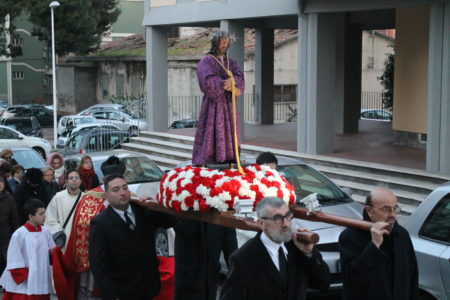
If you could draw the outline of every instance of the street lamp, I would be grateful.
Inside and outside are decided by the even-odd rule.
[[[54,130],[54,146],[56,149],[57,141],[57,106],[56,85],[56,77],[55,56],[55,47],[54,26],[54,16],[53,9],[59,7],[60,3],[57,1],[52,1],[49,5],[49,6],[51,10],[51,23],[52,55],[52,67],[53,89],[53,99],[54,113],[53,118],[54,126],[53,124]]]

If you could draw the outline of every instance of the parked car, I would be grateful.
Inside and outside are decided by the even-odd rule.
[[[50,143],[46,140],[41,138],[35,137],[29,137],[9,127],[0,124],[0,147],[21,146],[30,147],[40,154],[44,158],[46,158],[46,155],[50,153],[51,149]]]
[[[87,131],[79,132],[73,135],[69,138],[63,151],[63,155],[66,156],[77,154],[83,154],[87,153],[96,152],[108,151],[114,149],[119,149],[121,144],[124,143],[129,142],[129,134],[127,131],[119,130],[108,130],[106,131],[100,128]]]
[[[89,131],[94,129],[101,128],[105,130],[121,130],[117,126],[109,124],[104,124],[96,122],[97,123],[78,124],[80,125],[66,127],[62,132],[57,141],[57,146],[55,147],[62,149],[64,148],[68,139],[74,134],[80,132]]]
[[[115,150],[106,152],[100,152],[89,154],[92,158],[94,170],[99,178],[103,178],[103,174],[100,165],[111,155],[115,155],[126,164],[126,169],[124,177],[128,184],[130,191],[140,197],[151,197],[156,200],[156,195],[159,190],[159,183],[164,173],[147,155],[131,151],[123,150]],[[174,233],[173,229],[166,230],[159,228],[155,235],[155,243],[158,256],[173,256],[174,248]],[[65,157],[65,165],[66,169],[72,169],[78,167],[82,154]]]
[[[361,112],[361,119],[374,120],[380,121],[391,122],[392,120],[392,113],[385,110],[379,109],[362,109]]]
[[[93,105],[78,113],[78,115],[90,115],[95,112],[104,111],[112,111],[110,110],[117,111],[115,110],[120,111],[128,114],[130,113],[123,105],[119,104],[112,104],[108,103],[110,104],[97,104]]]
[[[96,118],[98,122],[103,123],[115,125],[123,130],[127,130],[130,134],[134,135],[138,135],[140,130],[144,130],[147,129],[147,124],[145,120],[141,119],[136,119],[129,115],[121,111],[117,110],[107,110],[105,111],[98,111],[91,114],[92,116]]]
[[[3,110],[8,106],[8,103],[4,101],[0,101],[0,113],[4,111]]]
[[[69,116],[64,116],[59,119],[57,130],[57,134],[59,135],[63,132],[66,127],[79,125],[80,124],[88,124],[97,123],[97,121],[94,117],[90,116],[74,115],[67,115]]]
[[[414,247],[417,259],[419,272],[419,286],[421,294],[421,299],[450,299],[450,181],[434,190],[405,222],[404,226],[410,234]]]
[[[169,129],[173,129],[188,128],[193,128],[197,127],[198,120],[185,119],[183,120],[179,120],[175,121],[170,125]]]
[[[2,119],[5,119],[13,117],[34,116],[38,119],[39,122],[42,127],[49,127],[53,126],[53,111],[49,110],[43,106],[34,104],[35,105],[16,105],[7,107],[3,112],[1,116]],[[58,119],[62,116],[58,115],[57,118]]]
[[[11,118],[3,119],[0,120],[0,124],[10,127],[22,133],[27,136],[33,136],[42,138],[43,136],[42,129],[36,117],[32,116],[28,117],[15,117]]]
[[[20,146],[16,146],[8,147],[0,146],[0,151],[1,151],[7,148],[11,149],[13,153],[13,157],[17,162],[19,164],[23,166],[25,170],[32,168],[37,168],[41,169],[47,166],[46,162],[42,156],[32,148]]]
[[[301,200],[311,194],[317,193],[317,198],[321,205],[321,211],[323,212],[351,218],[362,219],[363,206],[359,203],[355,202],[350,195],[352,190],[346,189],[342,189],[324,175],[312,167],[298,160],[280,156],[279,155],[277,171],[287,179],[294,187],[296,194],[296,205],[300,207],[304,207]],[[320,238],[320,242],[315,246],[321,253],[324,260],[328,265],[331,275],[331,288],[324,294],[338,294],[342,288],[342,275],[340,265],[338,246],[338,239],[340,234],[346,227],[320,222],[313,222],[300,219],[294,218],[293,223],[293,227],[302,227],[307,228],[319,234]],[[242,246],[249,239],[256,235],[256,232],[237,230],[238,247]],[[256,156],[250,155],[242,155],[241,160],[243,165],[251,164],[256,162]],[[221,273],[228,273],[228,269],[222,256],[221,263]],[[310,290],[308,294],[315,295],[319,292]],[[191,164],[189,162],[182,165]],[[324,291],[319,294],[323,295]]]

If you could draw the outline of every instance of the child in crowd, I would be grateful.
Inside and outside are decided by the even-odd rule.
[[[51,286],[50,260],[49,255],[50,251],[55,245],[50,232],[43,226],[45,219],[45,206],[43,202],[37,199],[30,199],[24,205],[24,210],[29,220],[22,226],[14,232],[10,241],[7,253],[7,266],[0,279],[0,284],[6,291],[1,300],[15,300],[19,299],[24,300],[50,300]]]

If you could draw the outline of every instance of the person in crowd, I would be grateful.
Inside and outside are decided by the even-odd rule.
[[[5,188],[7,184],[4,177],[0,175],[0,275],[6,267],[7,249],[11,236],[15,230],[19,227],[19,221],[17,209],[14,199],[11,195]]]
[[[22,181],[24,177],[24,173],[25,171],[22,165],[17,164],[17,165],[12,166],[11,171],[11,177],[7,180],[9,188],[9,189],[13,195],[16,190],[18,184],[19,185]]]
[[[81,182],[80,173],[76,170],[69,170],[66,174],[66,188],[55,195],[50,202],[47,208],[45,226],[54,234],[61,231],[64,231],[67,241],[70,238],[71,230],[72,229],[73,213],[79,200],[82,198],[83,193],[80,189]],[[65,249],[65,244],[63,248],[63,252]]]
[[[12,178],[11,173],[12,168],[10,163],[5,161],[0,165],[0,176],[2,176],[4,180],[5,184],[4,189],[10,193],[11,195],[12,193],[12,191],[8,183],[8,179]]]
[[[28,199],[32,198],[36,198],[42,201],[47,206],[50,200],[45,190],[43,183],[43,174],[41,170],[37,168],[31,168],[26,171],[25,176],[25,180],[18,185],[13,195],[16,203],[19,215],[19,219],[21,220],[21,225],[27,221],[27,215],[23,213],[23,208],[24,204]]]
[[[341,233],[339,240],[340,261],[343,273],[343,298],[349,300],[357,299],[410,300],[419,299],[418,278],[418,271],[416,257],[410,237],[407,231],[397,223],[397,215],[399,208],[396,196],[387,189],[377,188],[367,196],[363,214],[363,219],[374,223],[371,228],[370,232],[352,228],[348,228]]]
[[[305,299],[307,288],[326,289],[329,285],[329,270],[320,253],[312,244],[300,242],[295,237],[291,228],[293,215],[288,206],[282,199],[274,197],[266,197],[259,202],[256,208],[258,218],[257,222],[261,225],[263,231],[249,240],[230,257],[230,269],[221,291],[220,300],[251,299],[266,300]],[[299,229],[305,232],[306,229]]]
[[[64,159],[63,155],[57,152],[52,152],[54,153],[50,153],[47,157],[47,165],[52,168],[53,168],[54,172],[55,172],[54,177],[55,182],[57,182],[61,190],[62,189],[64,188],[66,171],[64,165]]]
[[[89,261],[94,278],[103,299],[119,299],[148,300],[157,295],[160,289],[160,278],[154,238],[157,227],[168,228],[172,226],[175,220],[173,216],[151,211],[143,207],[130,202],[130,191],[127,183],[121,175],[114,174],[106,177],[104,184],[106,200],[109,202],[109,206],[92,219],[89,236]]]
[[[81,178],[81,187],[80,187],[82,191],[87,191],[95,188],[99,186],[100,185],[98,176],[96,174],[93,167],[93,163],[91,157],[87,155],[82,157],[79,166],[78,170],[80,174]]]
[[[13,157],[13,153],[12,149],[8,148],[1,150],[0,153],[0,158],[1,158],[8,162],[13,166],[18,164],[16,160]]]
[[[231,90],[234,82],[235,84],[236,97],[243,93],[245,88],[245,84],[244,75],[237,62],[231,59],[227,54],[228,49],[233,39],[232,35],[223,31],[218,31],[213,34],[211,42],[211,48],[207,55],[200,61],[197,67],[197,75],[200,88],[204,95],[202,102],[193,148],[192,163],[196,165],[214,164],[228,162],[236,162],[235,143],[234,138],[235,130],[238,139],[237,146],[240,146],[239,139],[240,134],[238,113],[236,110],[236,129],[233,114],[232,95]]]
[[[106,200],[103,186],[99,186],[94,189],[86,192],[80,200],[75,210],[72,223],[70,236],[68,238],[64,255],[64,260],[67,268],[73,273],[66,279],[69,283],[70,288],[62,290],[55,289],[60,299],[73,299],[84,300],[99,297],[98,292],[94,287],[94,280],[90,270],[88,250],[89,231],[91,219],[97,215],[108,206],[108,201]],[[125,164],[116,156],[110,156],[106,161],[102,163],[101,169],[105,177],[112,174],[124,174],[125,170]]]
[[[256,164],[263,165],[267,165],[271,167],[272,169],[276,169],[278,165],[278,160],[275,155],[271,152],[261,152],[256,159]]]
[[[13,234],[8,247],[7,260],[7,266],[0,279],[0,283],[6,290],[2,300],[16,300],[29,299],[50,300],[51,286],[50,257],[50,252],[55,246],[51,233],[43,226],[45,219],[45,205],[41,200],[30,198],[24,205],[24,211],[27,215],[28,221],[18,229]]]
[[[56,183],[54,179],[54,175],[55,173],[53,168],[49,167],[46,167],[42,169],[43,175],[43,185],[47,194],[47,199],[52,199],[55,194],[59,191],[59,187],[57,183]]]

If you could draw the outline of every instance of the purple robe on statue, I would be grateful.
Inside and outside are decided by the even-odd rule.
[[[200,165],[230,161],[236,161],[234,150],[234,127],[232,105],[231,92],[226,91],[223,87],[223,81],[228,78],[226,72],[213,57],[205,56],[199,63],[197,67],[197,74],[200,88],[204,95],[202,103],[194,142],[192,163]],[[228,68],[228,58],[229,60],[229,67],[233,74],[236,83],[236,87],[243,94],[245,85],[244,80],[244,76],[237,63],[233,60],[226,57],[223,60],[223,65]],[[237,125],[238,147],[240,134],[239,125],[239,115],[236,111]]]

